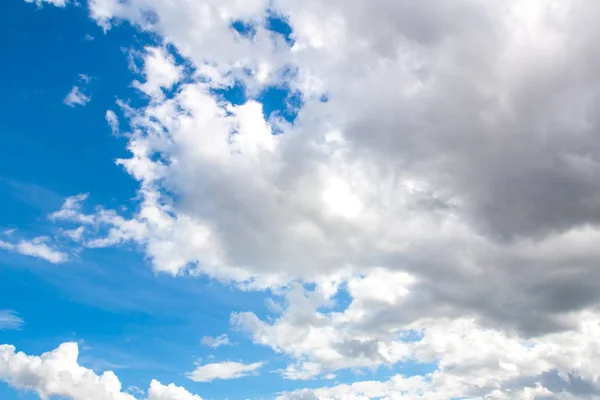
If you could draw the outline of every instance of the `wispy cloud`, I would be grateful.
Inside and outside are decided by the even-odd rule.
[[[35,238],[30,241],[26,240],[21,240],[16,243],[12,243],[0,240],[0,248],[9,251],[16,252],[21,254],[43,259],[47,261],[55,264],[64,262],[68,260],[68,256],[67,254],[49,246],[46,242],[50,239],[44,236]]]
[[[80,106],[84,106],[91,101],[91,96],[85,93],[85,85],[89,83],[92,79],[91,77],[85,74],[79,74],[78,79],[78,84],[74,85],[71,90],[65,98],[63,102],[67,105],[71,107]]]
[[[24,0],[29,3],[34,3],[38,6],[42,6],[45,3],[53,5],[59,7],[65,7],[69,2],[69,0]]]
[[[80,106],[85,106],[92,98],[84,94],[78,86],[73,86],[71,90],[64,100],[65,104],[71,107]]]
[[[113,134],[118,134],[119,130],[119,122],[118,118],[115,113],[111,110],[107,110],[105,116],[105,118],[110,127]]]
[[[227,334],[223,334],[217,337],[205,336],[200,340],[202,344],[213,348],[217,348],[221,346],[229,346],[234,344],[229,340]]]
[[[23,319],[19,317],[18,313],[12,310],[0,310],[0,330],[20,330],[24,323]]]

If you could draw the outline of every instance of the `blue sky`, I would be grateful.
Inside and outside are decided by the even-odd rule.
[[[600,334],[599,213],[598,86],[598,33],[588,16],[598,14],[593,2],[571,1],[442,2],[281,0],[5,0],[0,7],[0,241],[0,400],[143,400],[264,399],[288,400],[600,398],[597,338]]]

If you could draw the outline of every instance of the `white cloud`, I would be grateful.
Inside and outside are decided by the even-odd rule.
[[[230,340],[227,334],[223,334],[217,337],[206,336],[202,337],[201,342],[201,343],[205,345],[213,348],[217,348],[221,346],[229,346],[233,344]]]
[[[155,380],[152,380],[148,392],[148,400],[203,400],[200,396],[192,394],[183,388],[170,384],[166,386]]]
[[[382,310],[403,310],[406,305],[405,301],[399,300],[391,303],[386,294],[394,292],[401,298],[407,295],[412,280],[403,273],[393,273],[376,270],[370,275],[363,278],[353,278],[348,286],[356,287],[373,285],[382,296],[375,296],[369,291],[348,292],[352,295],[352,303],[341,312],[324,312],[336,305],[320,288],[310,292],[297,283],[287,292],[285,302],[287,306],[281,316],[269,322],[260,320],[254,313],[246,312],[232,314],[231,321],[233,326],[249,333],[255,343],[272,348],[276,352],[286,354],[299,362],[290,365],[281,373],[286,377],[293,379],[310,379],[328,372],[350,368],[375,368],[380,365],[392,365],[409,359],[412,355],[409,347],[399,336],[396,341],[391,338],[400,335],[403,329],[409,329],[400,322],[389,327],[369,324],[369,317],[377,314]],[[390,308],[391,304],[395,304],[397,308]]]
[[[0,249],[16,252],[21,254],[43,259],[52,263],[58,264],[59,263],[66,262],[69,258],[67,254],[59,250],[48,245],[47,242],[50,238],[46,237],[37,237],[30,241],[26,240],[21,240],[16,243],[11,243],[0,240]]]
[[[65,104],[71,107],[80,106],[84,106],[92,99],[82,92],[78,86],[73,86],[71,90],[64,100]]]
[[[395,375],[388,381],[370,381],[313,390],[303,390],[283,395],[280,399],[334,399],[363,398],[444,399],[463,397],[478,399],[512,399],[537,398],[532,393],[544,394],[553,398],[577,398],[577,382],[584,382],[579,390],[586,390],[591,399],[600,397],[600,388],[597,384],[600,371],[592,360],[600,349],[593,339],[598,328],[598,315],[583,314],[578,317],[585,322],[577,332],[551,334],[540,338],[524,339],[479,326],[468,320],[442,320],[422,322],[425,327],[422,340],[408,343],[411,360],[419,362],[438,362],[438,368],[435,372],[420,376],[410,377]]]
[[[289,395],[328,398],[534,398],[538,395],[577,396],[570,373],[597,394],[598,373],[595,364],[600,278],[597,266],[600,255],[600,149],[597,145],[599,81],[597,3],[582,0],[485,2],[476,0],[438,1],[211,0],[200,2],[169,0],[89,0],[90,15],[106,29],[121,19],[160,36],[197,69],[191,77],[165,47],[144,49],[143,79],[133,84],[150,97],[148,105],[127,111],[129,158],[117,161],[139,184],[139,207],[131,218],[103,208],[87,215],[81,208],[86,196],[71,197],[52,219],[82,224],[90,231],[83,244],[92,248],[132,242],[140,245],[155,270],[175,275],[185,273],[203,274],[250,289],[269,287],[284,295],[281,316],[262,319],[249,312],[233,314],[232,323],[247,332],[254,342],[292,358],[283,375],[292,379],[306,379],[346,368],[375,368],[409,361],[438,363],[439,370],[427,377],[395,377],[386,382],[361,382]],[[236,80],[241,80],[251,98],[271,83],[301,91],[303,106],[294,124],[263,116],[262,104],[253,99],[240,106],[225,105],[213,93]],[[268,12],[277,12],[289,19],[295,43],[291,49],[262,26]],[[257,23],[253,40],[242,39],[229,26],[236,19]],[[216,365],[199,366],[201,380],[216,376]],[[334,310],[337,292],[347,297],[349,304]],[[315,291],[293,282],[317,283]],[[424,337],[408,341],[411,331]]]
[[[117,134],[119,133],[119,122],[118,118],[115,113],[111,110],[107,110],[105,116],[105,118],[111,129],[112,133],[116,135]]]
[[[212,363],[198,366],[195,370],[187,374],[187,377],[192,380],[198,382],[210,382],[216,380],[221,380],[234,379],[256,374],[263,364],[262,362],[258,362],[250,364],[245,364],[237,362],[225,361],[226,362]]]
[[[284,378],[294,380],[309,380],[319,376],[322,374],[322,365],[318,363],[304,361],[297,364],[291,364],[287,366],[283,371],[279,371]]]
[[[27,241],[23,240],[19,242],[16,246],[16,251],[22,254],[44,259],[52,263],[60,263],[64,262],[68,260],[68,256],[67,254],[57,250],[50,247],[45,243],[45,239],[41,240],[35,239],[31,241]]]
[[[23,319],[13,310],[0,310],[0,330],[19,330],[24,323]]]
[[[135,400],[134,396],[123,391],[118,378],[113,372],[107,371],[98,376],[95,372],[79,365],[77,361],[79,353],[78,345],[74,343],[63,343],[57,349],[39,356],[30,356],[16,350],[14,346],[8,345],[0,345],[0,379],[17,389],[36,392],[42,399],[57,396],[70,400]],[[147,400],[202,400],[199,396],[193,395],[182,388],[171,384],[165,386],[156,380],[152,380],[148,392]]]
[[[85,234],[85,229],[84,225],[74,229],[63,230],[65,231],[61,232],[75,242],[80,242],[82,239],[84,232]]]
[[[133,396],[121,391],[121,385],[117,377],[110,371],[97,375],[92,371],[80,366],[77,362],[78,354],[78,346],[74,343],[64,343],[53,351],[39,356],[31,356],[15,352],[14,346],[6,345],[0,345],[0,379],[6,382],[15,388],[36,392],[40,397],[59,396],[72,400],[135,400]]]
[[[65,7],[69,2],[69,0],[26,0],[24,1],[30,3],[34,3],[38,6],[43,6],[41,5],[45,3],[53,5],[59,7]]]
[[[144,67],[143,72],[146,79],[145,83],[134,82],[134,86],[148,95],[153,96],[160,96],[163,89],[169,89],[177,82],[181,79],[182,73],[182,68],[176,65],[174,61],[173,56],[168,53],[164,49],[152,47],[147,47],[145,50]]]

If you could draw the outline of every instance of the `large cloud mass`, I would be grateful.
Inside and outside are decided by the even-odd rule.
[[[599,34],[595,21],[600,5],[585,0],[437,1],[261,1],[89,0],[91,17],[107,30],[121,19],[158,34],[194,67],[190,73],[166,48],[144,48],[143,80],[134,84],[148,96],[148,105],[138,110],[122,106],[130,124],[129,147],[132,157],[118,161],[140,184],[140,207],[131,220],[105,208],[86,214],[83,194],[70,199],[52,218],[80,223],[87,230],[76,238],[89,247],[102,247],[132,241],[141,245],[156,271],[201,273],[250,288],[286,288],[286,301],[277,320],[266,322],[249,313],[233,314],[231,323],[258,342],[295,359],[282,374],[298,380],[340,369],[391,365],[406,359],[439,363],[434,375],[290,393],[283,398],[396,398],[400,396],[448,399],[453,397],[526,398],[589,396],[597,393],[594,338],[598,334],[600,185],[598,132]],[[260,94],[272,86],[285,87],[301,99],[301,107],[293,124],[274,114],[266,118]],[[243,86],[248,100],[234,106],[218,95],[234,85]],[[289,39],[266,28],[273,15],[287,19],[292,31]],[[338,291],[352,297],[347,309],[333,311]],[[252,34],[236,31],[231,25],[238,20],[252,27]],[[404,333],[421,331],[420,340],[407,340]],[[310,290],[292,281],[318,284]]]

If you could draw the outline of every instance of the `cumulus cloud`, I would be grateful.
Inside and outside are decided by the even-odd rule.
[[[490,398],[529,398],[596,393],[598,377],[593,360],[600,291],[599,250],[600,229],[598,119],[599,75],[597,4],[586,0],[429,1],[241,1],[89,0],[90,16],[106,29],[124,19],[163,38],[166,46],[141,50],[144,63],[135,86],[149,97],[147,105],[127,111],[129,157],[117,161],[139,184],[137,212],[127,217],[101,207],[85,213],[85,194],[70,198],[51,218],[87,227],[84,245],[93,248],[136,242],[158,272],[202,274],[249,289],[270,288],[283,295],[282,313],[269,321],[249,312],[234,313],[230,322],[258,343],[292,358],[283,375],[293,379],[306,379],[346,368],[375,368],[411,360],[439,365],[431,376],[393,378],[387,382],[370,382],[285,394],[294,398]],[[286,88],[302,97],[294,123],[266,113],[259,94],[271,87]],[[273,14],[284,16],[291,28],[293,45],[269,30],[264,19]],[[237,83],[246,90],[247,101],[235,106],[217,95]],[[217,365],[243,368],[241,363],[200,365],[197,381],[217,378]],[[256,28],[252,38],[241,37],[230,25],[241,20]],[[181,66],[171,47],[194,66],[193,72]],[[335,306],[338,293],[349,297],[349,305]]]
[[[191,393],[181,387],[175,386],[174,384],[170,384],[166,386],[155,380],[152,380],[148,392],[148,400],[201,400],[203,399],[199,396]]]
[[[45,353],[40,356],[29,356],[16,350],[14,346],[6,345],[0,345],[0,378],[15,388],[36,392],[40,397],[59,396],[72,400],[135,400],[133,396],[121,391],[121,385],[117,377],[109,371],[97,376],[93,371],[80,366],[77,362],[78,354],[78,347],[76,343],[64,343],[51,352]]]
[[[165,49],[152,47],[145,48],[143,72],[145,77],[145,82],[141,83],[135,80],[134,86],[148,95],[153,96],[157,96],[161,94],[163,89],[169,89],[182,78],[182,67],[176,65],[172,56]]]
[[[21,254],[43,259],[54,264],[65,262],[69,259],[68,254],[48,245],[49,238],[44,236],[32,239],[31,241],[25,240],[21,240],[15,244],[0,240],[0,248],[9,251],[16,252]]]
[[[285,303],[289,304],[280,317],[271,322],[261,320],[252,313],[238,313],[231,316],[234,326],[248,331],[255,343],[272,348],[275,352],[286,354],[296,361],[280,372],[286,379],[311,379],[339,369],[374,368],[380,365],[393,366],[408,362],[433,366],[434,372],[415,377],[396,375],[388,382],[359,382],[349,385],[288,393],[281,398],[316,398],[321,399],[372,398],[407,398],[446,399],[463,397],[480,399],[520,399],[522,394],[539,387],[558,398],[600,397],[599,371],[592,360],[600,349],[594,338],[599,327],[600,315],[596,312],[583,312],[573,317],[579,322],[577,329],[528,338],[483,326],[470,318],[449,318],[441,315],[437,318],[423,318],[411,324],[395,321],[390,314],[387,319],[373,323],[372,314],[404,312],[405,307],[392,308],[382,296],[355,295],[351,303],[341,311],[332,309],[335,304],[327,304],[320,293],[297,287]],[[386,282],[392,279],[380,275],[379,289],[386,290]],[[373,277],[361,278],[373,281]],[[387,287],[394,287],[391,281]]]
[[[19,330],[24,323],[23,319],[16,312],[12,310],[0,310],[0,330]]]
[[[221,380],[234,379],[256,374],[263,364],[262,362],[258,362],[250,364],[245,364],[238,362],[227,361],[223,362],[200,365],[193,371],[187,374],[187,377],[192,380],[198,382],[210,382],[216,380]]]
[[[70,400],[135,400],[134,396],[123,391],[119,380],[113,372],[107,371],[98,376],[94,371],[78,365],[79,350],[77,343],[63,343],[57,349],[39,356],[30,356],[16,350],[14,346],[8,345],[0,345],[0,379],[17,389],[36,392],[42,399],[57,396]],[[152,380],[148,392],[147,400],[202,400],[199,396],[193,395],[182,388],[171,384],[165,386],[156,380]]]

